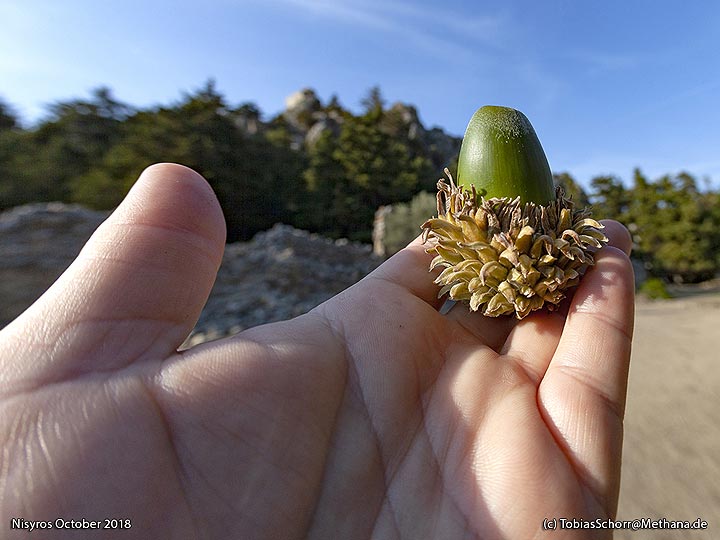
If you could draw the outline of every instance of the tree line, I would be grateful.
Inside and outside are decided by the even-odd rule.
[[[248,238],[280,221],[325,235],[369,241],[374,210],[380,205],[407,200],[420,190],[432,188],[443,165],[434,165],[423,144],[402,131],[402,120],[385,108],[378,90],[371,91],[361,114],[352,114],[334,99],[314,114],[333,115],[335,128],[322,131],[311,146],[296,143],[313,123],[313,118],[299,118],[294,126],[281,114],[263,123],[259,109],[251,102],[232,107],[211,83],[171,105],[138,110],[116,100],[108,88],[96,89],[90,99],[51,104],[48,116],[32,129],[22,129],[10,106],[0,101],[0,209],[35,201],[58,201],[79,203],[95,209],[110,209],[118,205],[144,167],[159,161],[180,162],[200,172],[214,188],[224,212],[230,241]]]
[[[46,117],[32,128],[24,128],[10,105],[0,99],[0,210],[34,201],[58,201],[79,203],[95,209],[112,209],[120,202],[142,170],[156,161],[175,161],[193,168],[205,177],[218,195],[228,227],[228,241],[243,240],[280,222],[329,236],[370,241],[374,213],[380,205],[408,203],[421,192],[433,193],[436,182],[447,165],[452,171],[457,158],[442,152],[412,126],[404,111],[386,106],[378,88],[371,89],[357,114],[343,107],[336,97],[291,120],[282,113],[263,122],[261,111],[252,102],[231,106],[212,82],[172,104],[139,109],[118,101],[107,87],[94,90],[89,98],[51,104]],[[635,253],[650,275],[669,280],[694,282],[714,277],[720,267],[720,192],[699,186],[696,178],[686,173],[649,180],[638,168],[630,184],[612,176],[597,176],[584,191],[567,172],[555,176],[579,205],[592,204],[595,217],[618,219],[630,228],[636,245]],[[316,131],[312,139],[305,137],[311,129]],[[452,148],[459,140],[448,137]]]

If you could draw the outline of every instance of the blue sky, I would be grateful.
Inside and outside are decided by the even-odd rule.
[[[521,109],[533,122],[555,172],[568,171],[585,184],[596,174],[616,174],[628,181],[636,165],[651,177],[685,170],[720,187],[720,3],[652,1],[530,1],[476,2],[453,0],[235,0],[174,1],[0,0],[0,96],[15,107],[27,124],[42,117],[44,103],[86,96],[91,88],[107,84],[119,99],[137,106],[170,103],[212,78],[231,104],[254,101],[268,117],[282,110],[286,96],[303,87],[313,87],[324,101],[336,92],[344,106],[356,110],[370,86],[379,85],[387,102],[402,101],[416,105],[425,126],[439,126],[459,136],[476,107],[489,103]]]

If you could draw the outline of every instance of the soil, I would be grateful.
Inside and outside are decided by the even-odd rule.
[[[643,518],[695,521],[699,517],[709,523],[706,531],[679,531],[665,530],[616,532],[615,538],[621,540],[705,539],[720,538],[720,348],[718,342],[720,323],[720,293],[715,286],[687,287],[672,291],[682,297],[670,300],[638,301],[626,413],[622,479],[618,519]]]

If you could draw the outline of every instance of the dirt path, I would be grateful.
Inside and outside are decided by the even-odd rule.
[[[699,517],[710,523],[707,531],[620,531],[614,537],[621,540],[710,539],[720,539],[720,293],[666,301],[638,303],[626,416],[622,482],[618,519],[646,518],[693,521]]]

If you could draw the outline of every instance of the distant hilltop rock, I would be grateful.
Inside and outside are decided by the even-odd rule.
[[[419,119],[417,109],[413,106],[399,102],[395,102],[390,108],[388,112],[399,117],[407,131],[407,137],[411,140],[415,140],[425,132],[425,129]]]
[[[250,242],[228,244],[216,282],[198,323],[187,343],[194,344],[231,334],[252,326],[289,318],[302,314],[356,282],[380,264],[381,258],[373,256],[371,246],[340,240],[332,240],[278,223],[270,230],[257,234]],[[80,206],[57,203],[44,203],[16,207],[0,214],[0,327],[5,326],[40,296],[72,262],[92,233],[106,217],[108,213],[91,211]]]
[[[292,136],[292,144],[295,149],[312,147],[324,132],[329,131],[338,136],[345,118],[335,98],[328,105],[323,105],[316,92],[310,88],[304,88],[286,97],[285,109],[280,115],[290,129]],[[437,126],[427,130],[420,120],[416,107],[397,101],[385,110],[387,131],[398,136],[402,136],[414,141],[418,141],[425,147],[430,158],[438,169],[446,167],[459,151],[461,138],[452,136]]]
[[[285,99],[285,110],[282,115],[291,123],[300,123],[302,119],[310,119],[314,113],[319,112],[322,108],[321,103],[314,90],[309,88],[305,88],[292,94]]]

